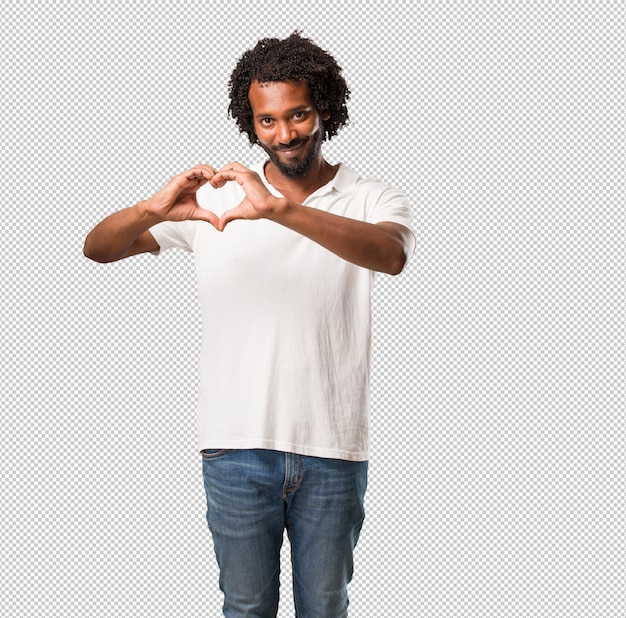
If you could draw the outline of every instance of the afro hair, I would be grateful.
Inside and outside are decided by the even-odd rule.
[[[297,30],[285,39],[265,38],[260,40],[255,47],[245,52],[236,65],[229,80],[229,93],[230,101],[228,112],[235,120],[241,132],[247,134],[251,144],[255,144],[257,140],[254,130],[253,115],[248,95],[251,84],[255,81],[263,83],[279,81],[307,82],[313,102],[319,113],[326,112],[330,114],[329,119],[323,122],[324,140],[332,138],[348,121],[348,114],[346,103],[350,95],[350,91],[335,59],[310,40],[301,36]]]

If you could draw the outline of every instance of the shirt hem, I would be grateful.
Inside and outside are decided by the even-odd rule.
[[[368,461],[370,457],[369,451],[346,451],[344,450],[320,447],[296,445],[282,442],[250,440],[246,441],[218,440],[216,441],[210,440],[199,441],[199,450],[210,449],[262,449],[293,453],[299,455],[331,459],[335,459],[358,462],[364,461]]]

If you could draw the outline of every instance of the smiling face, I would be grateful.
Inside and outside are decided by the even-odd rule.
[[[249,99],[253,114],[254,126],[258,142],[268,155],[271,161],[283,175],[289,178],[305,178],[315,163],[321,161],[321,147],[322,139],[321,120],[329,119],[328,113],[319,114],[311,99],[308,86],[305,82],[296,82],[286,81],[261,83],[255,80],[249,88]]]

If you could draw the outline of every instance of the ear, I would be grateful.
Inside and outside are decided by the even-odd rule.
[[[330,112],[326,110],[327,111],[323,111],[321,115],[321,119],[324,121],[327,121],[330,117]]]

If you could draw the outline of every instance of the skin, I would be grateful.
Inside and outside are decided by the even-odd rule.
[[[268,191],[258,174],[237,162],[229,163],[218,170],[210,165],[198,165],[174,177],[152,197],[133,206],[110,215],[93,228],[85,240],[84,253],[88,258],[101,262],[110,262],[160,248],[148,229],[159,222],[167,220],[180,221],[191,219],[206,221],[222,233],[232,220],[269,219],[309,238],[346,260],[369,269],[394,275],[400,273],[415,247],[415,238],[408,228],[392,222],[366,223],[304,206],[306,198],[333,178],[338,168],[327,163],[322,156],[320,133],[323,120],[328,118],[328,113],[315,109],[306,83],[282,82],[252,83],[249,94],[258,141],[270,158],[265,169],[266,178],[284,197],[276,197]],[[218,218],[213,212],[199,207],[195,193],[207,182],[218,189],[230,182],[237,182],[247,195],[241,203]]]

